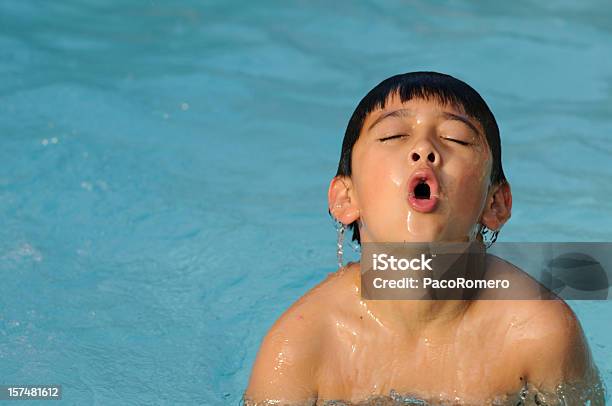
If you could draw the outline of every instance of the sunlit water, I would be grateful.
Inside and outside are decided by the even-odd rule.
[[[0,3],[0,258],[0,384],[63,384],[63,404],[237,404],[244,390],[260,340],[273,322],[293,301],[335,269],[335,231],[327,215],[326,188],[335,170],[345,125],[357,101],[379,81],[395,73],[424,69],[448,72],[471,83],[487,99],[501,126],[505,169],[514,191],[513,217],[500,236],[500,241],[610,241],[612,181],[610,136],[612,132],[612,4],[605,1],[557,2],[549,7],[535,1],[506,2],[426,1],[384,2],[247,2],[74,0],[57,2],[7,1]],[[612,386],[612,302],[576,302],[571,304],[578,315],[605,383]]]

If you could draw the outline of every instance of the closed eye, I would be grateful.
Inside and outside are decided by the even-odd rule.
[[[470,144],[471,143],[460,140],[446,137],[445,139],[465,146],[470,145]]]
[[[399,134],[395,135],[381,138],[380,137],[379,141],[383,142],[395,139],[398,139],[403,137],[407,137],[409,135],[403,134]]]

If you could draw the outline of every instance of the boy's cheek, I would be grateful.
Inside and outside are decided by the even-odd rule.
[[[482,210],[486,201],[487,191],[487,183],[483,179],[477,178],[478,174],[474,174],[463,179],[457,184],[458,189],[455,193],[456,204],[462,214],[473,216],[477,216]]]
[[[384,157],[377,158],[373,156],[361,163],[364,163],[355,168],[355,183],[363,190],[368,190],[372,193],[384,193],[394,191],[401,187],[405,181],[405,176],[406,168],[399,168],[389,164],[388,159]]]
[[[445,189],[448,194],[448,198],[452,200],[453,206],[460,207],[462,211],[467,212],[474,210],[479,210],[481,203],[486,197],[489,182],[487,176],[489,176],[486,166],[481,162],[475,165],[462,165],[462,167],[452,168],[448,168],[447,176],[444,177]]]

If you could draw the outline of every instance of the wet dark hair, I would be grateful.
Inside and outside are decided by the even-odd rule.
[[[389,96],[397,92],[401,101],[405,102],[414,99],[435,100],[442,104],[449,104],[462,109],[466,114],[479,122],[484,130],[484,134],[492,155],[492,164],[491,179],[492,185],[507,183],[502,167],[501,158],[501,146],[499,130],[496,120],[483,98],[470,86],[464,82],[449,75],[435,72],[411,72],[393,76],[381,82],[375,87],[359,102],[348,123],[343,141],[340,159],[336,176],[351,176],[352,150],[359,137],[366,118],[373,111],[384,108]],[[360,244],[360,235],[356,220],[348,226],[352,231],[352,240]],[[499,230],[495,231],[484,229],[480,234],[492,233],[492,243],[496,238]]]

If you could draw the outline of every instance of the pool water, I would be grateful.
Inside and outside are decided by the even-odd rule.
[[[236,405],[245,388],[260,341],[273,322],[294,300],[335,270],[335,230],[327,214],[326,190],[337,164],[343,132],[356,103],[375,84],[394,73],[434,69],[454,75],[473,85],[490,104],[501,127],[505,172],[513,187],[514,213],[498,241],[610,241],[612,226],[612,144],[612,3],[603,1],[561,2],[549,7],[537,1],[501,2],[440,1],[288,2],[128,1],[76,0],[59,2],[7,1],[0,3],[0,267],[0,384],[63,384],[63,405],[179,404]],[[579,317],[605,384],[612,388],[612,302],[571,302]]]

